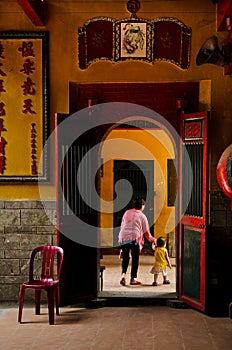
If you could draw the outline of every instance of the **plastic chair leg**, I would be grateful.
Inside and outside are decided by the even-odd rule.
[[[41,294],[41,290],[35,290],[35,313],[36,315],[40,315],[40,302]]]
[[[47,295],[48,307],[49,319],[49,323],[50,325],[54,325],[54,287],[53,289],[52,287],[47,289]]]
[[[20,298],[19,304],[18,317],[18,322],[21,323],[22,318],[22,314],[24,302],[25,289],[22,285],[21,289]]]
[[[55,289],[54,293],[55,295],[55,299],[56,311],[56,315],[59,315],[59,287],[58,285]]]

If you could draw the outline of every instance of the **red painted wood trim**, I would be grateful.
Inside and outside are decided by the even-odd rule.
[[[58,160],[58,123],[58,115],[56,112],[55,117],[55,157],[55,165],[56,171],[55,176],[56,180],[56,184],[58,184],[58,173],[59,169]],[[60,243],[59,224],[60,224],[59,209],[59,205],[58,194],[59,192],[58,185],[56,185],[56,225],[56,243],[59,247]]]
[[[218,4],[217,5],[217,31],[225,31],[227,30],[226,25],[226,18],[232,16],[232,0],[220,0]]]
[[[44,14],[45,8],[45,4],[43,1],[39,0],[17,0],[18,3],[21,7],[25,13],[35,26],[45,26]]]
[[[181,118],[181,125],[180,134],[181,138],[186,145],[189,142],[194,142],[194,140],[185,140],[184,127],[184,120],[203,121],[202,127],[203,127],[202,140],[196,140],[197,143],[200,142],[204,145],[203,150],[203,156],[204,162],[203,166],[202,193],[202,217],[184,216],[181,220],[179,235],[179,298],[187,304],[201,311],[205,311],[206,269],[206,247],[207,229],[206,231],[207,221],[208,197],[206,189],[208,188],[208,162],[207,158],[208,150],[207,144],[208,126],[208,119],[207,112],[199,112],[191,114],[183,114]],[[183,289],[183,249],[184,227],[200,232],[200,295],[199,300],[189,295],[185,295]],[[180,149],[180,170],[182,167],[182,146]],[[182,182],[182,172],[180,172],[180,185]],[[181,191],[181,184],[180,187],[180,203],[182,198]]]

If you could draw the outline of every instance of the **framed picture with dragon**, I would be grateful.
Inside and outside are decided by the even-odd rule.
[[[115,23],[115,36],[114,55],[115,61],[121,61],[130,59],[137,60],[141,60],[149,62],[152,62],[152,36],[153,34],[152,23],[148,21],[137,19],[123,20],[119,21]]]

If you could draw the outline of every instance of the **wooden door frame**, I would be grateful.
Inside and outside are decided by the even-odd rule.
[[[188,82],[166,83],[108,83],[82,84],[70,82],[69,87],[69,108],[70,114],[74,113],[88,107],[90,100],[90,105],[98,103],[106,103],[118,101],[127,103],[136,104],[143,107],[148,108],[158,113],[179,133],[179,104],[178,102],[182,97],[188,100],[189,104],[188,108],[189,108],[191,112],[197,111],[198,107],[200,86],[199,82]],[[111,128],[106,127],[104,132],[99,133],[103,136],[99,139],[104,141],[104,137]],[[177,255],[178,253],[178,245],[176,239],[177,249]],[[178,146],[173,143],[174,149]],[[178,211],[176,207],[176,214]],[[165,124],[163,128],[165,130]],[[177,156],[179,154],[175,152]],[[97,279],[99,276],[95,276]]]

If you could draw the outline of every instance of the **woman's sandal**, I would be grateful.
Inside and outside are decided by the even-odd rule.
[[[124,277],[122,277],[120,281],[120,283],[123,287],[124,286],[126,285],[126,281]]]
[[[130,283],[130,285],[141,285],[141,282],[140,282],[136,280],[131,280]]]

